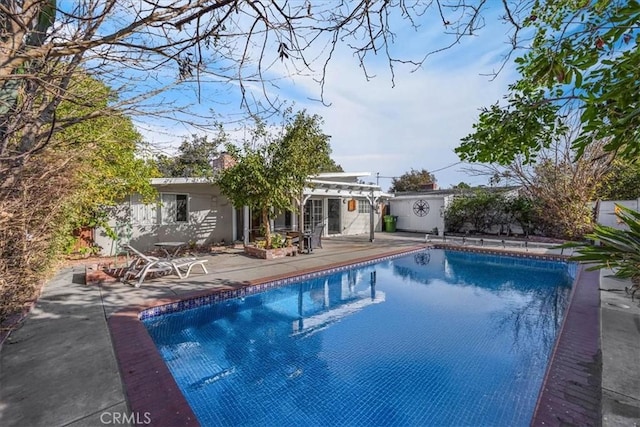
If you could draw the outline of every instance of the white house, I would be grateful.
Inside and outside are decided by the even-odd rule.
[[[150,182],[158,189],[159,197],[157,201],[145,204],[138,194],[133,194],[117,206],[108,209],[109,227],[117,234],[118,239],[112,239],[104,229],[95,229],[94,240],[102,255],[112,255],[119,251],[119,242],[130,242],[134,247],[144,251],[152,249],[156,243],[170,241],[192,242],[199,245],[225,243],[240,240],[247,242],[252,239],[259,227],[259,218],[252,216],[248,208],[234,206],[221,192],[218,186],[203,178],[155,178]],[[380,186],[360,183],[359,179],[370,173],[322,173],[309,178],[303,193],[303,227],[299,227],[299,215],[288,212],[274,219],[272,224],[275,231],[312,229],[316,224],[325,224],[323,236],[352,235],[369,233],[373,240],[373,232],[381,230],[381,206],[392,196],[381,191]]]

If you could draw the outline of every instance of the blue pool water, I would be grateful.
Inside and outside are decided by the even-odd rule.
[[[527,426],[530,422],[543,376],[566,307],[573,278],[567,263],[439,250],[428,250],[248,296],[180,312],[153,317],[143,320],[185,397],[203,426]]]

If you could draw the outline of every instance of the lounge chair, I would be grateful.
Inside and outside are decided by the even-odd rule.
[[[168,258],[160,258],[147,255],[134,248],[128,243],[126,249],[137,255],[137,259],[130,263],[129,267],[123,277],[123,281],[129,280],[130,276],[137,281],[135,286],[139,287],[142,283],[147,275],[151,273],[166,274],[173,272],[181,279],[188,277],[191,271],[194,266],[200,266],[205,274],[209,274],[204,264],[208,261],[205,259],[199,259],[194,257]]]
[[[312,232],[310,233],[305,233],[303,236],[304,242],[304,246],[309,254],[313,249],[318,247],[322,249],[322,244],[321,240],[324,227],[324,224],[316,224]]]

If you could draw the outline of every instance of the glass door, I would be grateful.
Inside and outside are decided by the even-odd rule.
[[[327,233],[331,235],[332,234],[340,234],[342,230],[341,229],[341,199],[328,199],[328,226]]]
[[[303,230],[312,231],[315,225],[323,223],[323,200],[311,199],[305,203],[304,212],[304,225]]]

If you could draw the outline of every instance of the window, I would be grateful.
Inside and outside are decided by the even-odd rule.
[[[358,213],[368,213],[371,211],[371,207],[370,203],[366,200],[360,200],[358,203]]]
[[[162,203],[161,210],[161,219],[163,224],[182,223],[188,222],[188,195],[184,194],[172,194],[162,193],[161,198]]]
[[[133,194],[130,199],[131,219],[132,223],[135,224],[146,225],[155,224],[157,220],[157,203],[144,204],[140,194]]]
[[[323,201],[321,200],[311,199],[306,202],[304,209],[304,230],[311,230],[319,223],[323,223]]]

